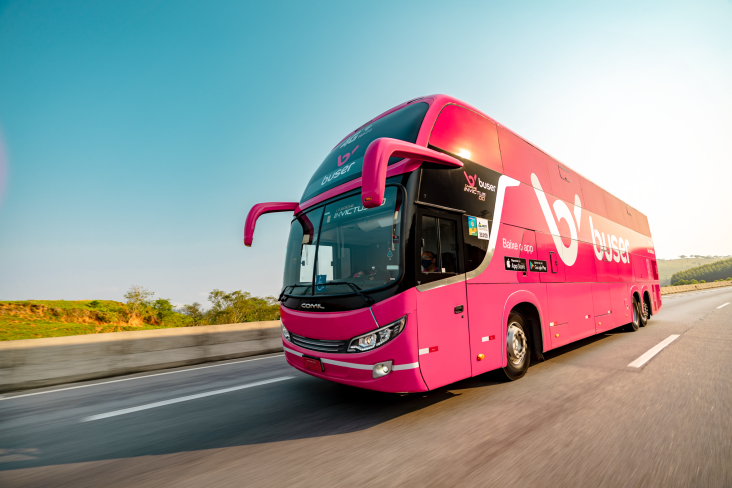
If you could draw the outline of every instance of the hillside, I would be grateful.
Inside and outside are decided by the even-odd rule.
[[[149,306],[137,313],[133,313],[130,306],[120,302],[104,300],[57,301],[34,300],[30,301],[0,301],[0,340],[11,340],[101,333],[131,330],[139,330],[186,326],[193,325],[193,319],[185,315],[167,310],[159,311]]]
[[[724,280],[728,278],[732,279],[732,258],[729,258],[710,263],[675,273],[671,276],[671,282],[676,283],[679,281],[689,281],[693,280],[711,282],[719,280]]]
[[[659,272],[660,285],[663,286],[670,285],[672,276],[676,273],[707,264],[711,264],[720,260],[719,258],[686,258],[683,259],[658,260],[657,264]]]

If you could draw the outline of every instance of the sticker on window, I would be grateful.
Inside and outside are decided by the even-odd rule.
[[[471,236],[478,236],[477,219],[477,218],[472,216],[468,216],[468,220],[469,234]]]
[[[481,218],[477,218],[477,235],[479,239],[484,240],[489,240],[489,233],[488,220]]]
[[[316,292],[324,292],[326,287],[324,286],[326,282],[327,278],[327,275],[322,274],[324,275],[316,275]]]

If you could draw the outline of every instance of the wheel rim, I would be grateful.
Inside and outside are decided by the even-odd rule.
[[[507,346],[508,358],[511,363],[515,365],[521,364],[525,357],[527,349],[527,342],[526,337],[523,331],[517,323],[513,323],[509,325],[507,333]]]
[[[633,306],[633,323],[637,324],[638,322],[638,313],[637,306]]]
[[[643,305],[643,316],[645,320],[648,320],[649,316],[649,311],[647,303],[644,300]]]

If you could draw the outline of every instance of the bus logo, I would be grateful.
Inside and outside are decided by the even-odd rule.
[[[574,219],[566,203],[560,199],[555,200],[553,208],[559,221],[563,219],[568,223],[571,240],[569,246],[565,246],[559,234],[557,222],[548,203],[546,196],[536,175],[532,172],[531,177],[532,184],[549,229],[551,236],[558,251],[559,255],[566,265],[571,266],[575,264],[578,253],[578,231],[581,220],[581,203],[578,195],[575,195]]]
[[[341,155],[338,156],[337,164],[338,166],[339,167],[346,163],[350,156],[358,149],[359,145],[357,145],[351,152],[347,153],[343,156],[343,160]]]

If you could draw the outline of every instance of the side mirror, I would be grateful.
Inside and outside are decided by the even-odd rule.
[[[377,208],[383,203],[388,162],[390,157],[408,158],[428,162],[440,164],[453,168],[463,167],[463,163],[455,158],[443,153],[408,142],[390,138],[378,138],[371,142],[365,152],[362,170],[362,203],[365,208]]]
[[[276,212],[293,211],[300,205],[296,202],[270,202],[268,203],[262,203],[254,205],[248,214],[245,225],[244,236],[244,245],[250,248],[252,244],[254,231],[257,219],[263,214]]]

